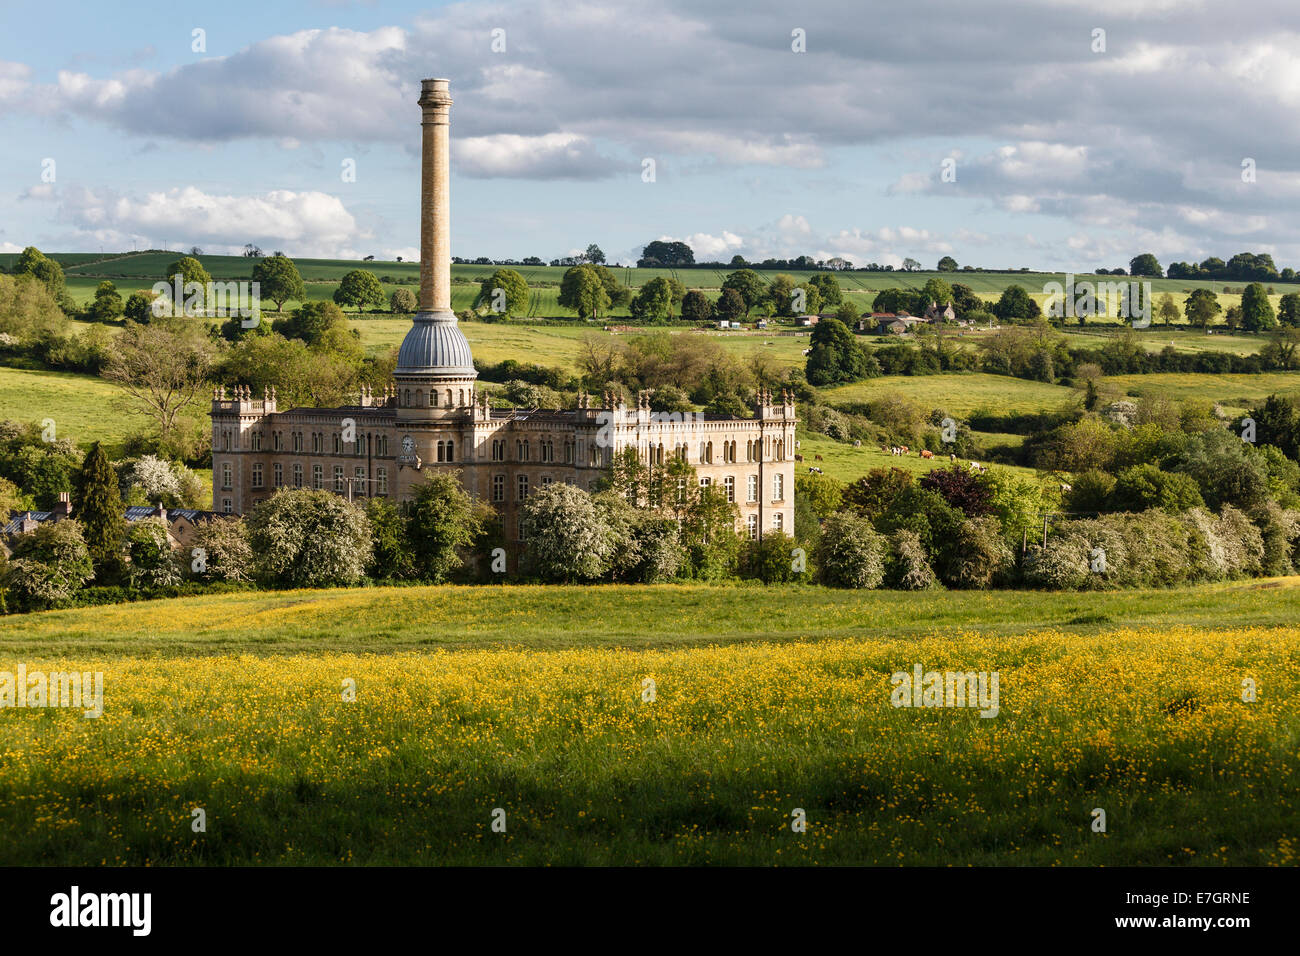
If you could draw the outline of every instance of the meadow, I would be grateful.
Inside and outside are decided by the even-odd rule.
[[[920,289],[930,277],[967,285],[977,295],[991,303],[1010,285],[1022,285],[1041,306],[1048,298],[1042,291],[1047,282],[1064,283],[1064,272],[942,272],[921,270],[912,272],[835,272],[846,297],[860,312],[869,312],[874,295],[885,289]],[[183,252],[140,252],[104,255],[50,253],[65,269],[68,293],[80,304],[89,303],[100,280],[111,279],[124,294],[151,286]],[[386,294],[402,286],[414,289],[418,284],[419,263],[328,259],[294,259],[307,286],[307,300],[328,300],[346,272],[360,268],[374,272],[383,282]],[[621,283],[634,290],[656,277],[670,277],[716,298],[730,267],[689,269],[612,267]],[[531,294],[525,317],[566,317],[572,314],[558,304],[558,291],[566,266],[510,266],[529,282]],[[1224,308],[1237,303],[1245,280],[1220,281],[1158,278],[1150,280],[1154,295],[1173,294],[1181,312],[1184,298],[1198,288],[1215,292]],[[472,307],[480,282],[499,267],[490,265],[452,264],[452,306],[457,312]],[[1210,344],[1198,344],[1199,335],[1189,334],[1172,339],[1179,350],[1220,349],[1248,354],[1259,349],[1260,338],[1246,335],[1215,337]],[[241,256],[204,255],[198,257],[214,280],[249,279],[254,261]],[[805,270],[754,269],[766,283],[779,274],[790,274],[800,283],[817,273]],[[1276,309],[1283,293],[1300,290],[1300,284],[1272,280],[1270,300]],[[1169,341],[1168,328],[1158,346],[1154,344],[1161,331],[1155,327],[1146,334],[1156,351]],[[0,255],[0,266],[11,269],[18,256],[13,253]],[[610,310],[611,319],[627,318],[631,312],[626,307]],[[1079,273],[1078,281],[1103,278]],[[1107,334],[1100,327],[1081,334]],[[1103,281],[1129,281],[1126,277],[1114,276]],[[286,308],[296,308],[301,302],[286,302]],[[1225,286],[1238,291],[1223,293]]]
[[[70,709],[0,710],[0,864],[274,864],[1294,865],[1300,661],[1296,579],[1153,594],[841,593],[810,587],[419,588],[215,596],[0,619],[0,669],[89,670],[105,673],[104,715],[91,720]],[[891,674],[923,669],[998,672],[999,712],[989,719],[970,709],[893,707]],[[1107,812],[1106,833],[1091,831],[1094,807]],[[1260,688],[1256,702],[1240,699],[1247,676]],[[206,813],[206,833],[191,829],[194,808]],[[807,817],[806,832],[792,830],[796,809]]]

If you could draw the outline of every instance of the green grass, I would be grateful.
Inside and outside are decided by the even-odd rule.
[[[86,446],[95,441],[106,442],[111,455],[129,433],[148,427],[144,416],[128,410],[121,404],[124,394],[118,386],[97,377],[72,373],[0,367],[0,418],[28,422],[40,422],[48,418],[54,420],[57,438],[67,438]]]
[[[831,403],[868,402],[888,394],[899,394],[927,408],[938,408],[958,416],[965,416],[977,410],[1001,414],[1022,413],[1054,408],[1075,400],[1078,391],[1066,387],[1004,376],[981,373],[945,373],[920,376],[886,376],[823,390],[823,398]]]
[[[1160,395],[1180,401],[1194,399],[1221,403],[1229,412],[1241,412],[1273,393],[1300,393],[1300,371],[1251,374],[1161,373],[1109,376],[1104,379],[1105,384],[1126,392],[1135,391],[1144,395]]]
[[[1110,626],[1280,626],[1294,623],[1300,610],[1300,577],[1275,581],[1204,585],[1169,591],[1128,591],[1079,594],[1026,591],[941,591],[922,594],[888,591],[843,591],[813,587],[669,585],[655,586],[456,586],[235,593],[0,617],[0,654],[179,656],[215,654],[277,654],[337,651],[377,653],[515,645],[538,649],[585,647],[659,648],[754,641],[811,640],[852,637],[876,638],[941,635],[957,628],[996,637],[1049,628],[1085,634]]]

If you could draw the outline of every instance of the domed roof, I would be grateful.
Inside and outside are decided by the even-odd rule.
[[[461,375],[475,375],[470,346],[453,316],[445,317],[427,313],[418,313],[399,350],[396,373],[421,374],[437,373]]]

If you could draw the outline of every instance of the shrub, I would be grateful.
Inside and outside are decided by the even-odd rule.
[[[1003,536],[1001,526],[996,518],[987,515],[979,518],[968,518],[962,522],[944,567],[944,583],[955,588],[987,588],[1014,565],[1014,556]]]
[[[76,591],[93,577],[93,564],[79,524],[76,520],[45,521],[33,532],[19,536],[14,544],[13,557],[5,572],[4,581],[11,603],[20,610],[40,610],[66,606],[71,603]]]
[[[131,523],[125,532],[124,551],[129,563],[129,580],[132,587],[138,589],[146,589],[177,584],[181,579],[180,567],[172,551],[167,529],[160,521],[147,519]]]
[[[248,540],[246,528],[242,520],[235,517],[223,517],[211,519],[199,525],[195,532],[190,553],[190,571],[205,582],[243,583],[252,581],[254,572],[254,556]]]
[[[789,582],[795,578],[792,554],[794,542],[791,537],[779,532],[768,532],[759,540],[750,540],[743,543],[740,551],[739,572],[742,577],[755,578],[767,583]]]
[[[611,530],[590,496],[586,491],[564,482],[556,482],[530,495],[521,510],[521,529],[531,566],[544,580],[568,582],[597,579],[605,573],[614,554]]]
[[[281,489],[270,498],[258,503],[246,519],[249,544],[256,555],[261,575],[280,585],[290,587],[321,587],[358,582],[362,577],[372,547],[369,525],[363,511],[331,492],[301,489]]]
[[[836,587],[859,588],[878,588],[884,579],[886,542],[875,530],[868,519],[846,512],[837,512],[828,517],[822,526],[817,552],[817,561],[823,583]]]
[[[886,565],[886,581],[890,587],[911,591],[930,589],[938,586],[937,578],[928,561],[925,550],[917,534],[909,529],[898,529],[888,537],[888,551]]]
[[[1076,534],[1065,534],[1050,538],[1045,546],[1031,547],[1027,552],[1024,563],[1024,580],[1029,586],[1049,590],[1079,590],[1084,587],[1091,572],[1089,558],[1091,546],[1086,539]]]

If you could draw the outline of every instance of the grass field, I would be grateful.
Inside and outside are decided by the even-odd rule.
[[[54,419],[57,438],[68,438],[88,446],[91,441],[101,440],[112,446],[118,445],[128,434],[147,425],[146,419],[120,405],[123,394],[118,386],[97,377],[70,373],[0,367],[0,418],[28,422]]]
[[[1008,286],[1015,284],[1024,287],[1041,305],[1047,298],[1042,290],[1047,283],[1064,281],[1064,274],[1046,272],[1000,273],[974,272],[849,272],[835,273],[848,299],[862,312],[869,310],[875,294],[888,288],[920,289],[931,276],[966,285],[987,301],[995,301]],[[51,257],[64,265],[69,293],[81,304],[89,302],[99,281],[111,278],[124,294],[160,280],[181,252],[150,252],[103,255],[51,253]],[[418,282],[419,263],[403,262],[308,259],[295,259],[311,300],[329,299],[344,273],[362,267],[383,279],[386,293],[404,285],[412,289]],[[675,277],[688,288],[699,289],[716,296],[729,269],[647,269],[626,268],[614,270],[623,284],[635,289],[655,277]],[[533,290],[527,316],[569,316],[569,311],[557,305],[558,287],[566,268],[546,266],[515,266]],[[1239,302],[1240,292],[1222,293],[1225,285],[1237,290],[1247,284],[1243,281],[1177,280],[1151,279],[1153,295],[1172,293],[1180,309],[1189,292],[1202,288],[1216,292],[1224,309]],[[471,307],[481,281],[498,268],[490,265],[452,264],[452,307],[458,311]],[[249,279],[255,261],[240,256],[201,255],[200,259],[214,280]],[[1241,340],[1223,345],[1224,350],[1250,352],[1258,349],[1258,339],[1251,336],[1223,337]],[[1274,280],[1265,284],[1275,289],[1270,298],[1275,308],[1285,292],[1300,290],[1300,284]],[[770,281],[781,271],[803,281],[815,273],[806,271],[756,269],[764,281]],[[1176,348],[1197,348],[1192,334],[1174,338]],[[11,269],[18,254],[0,254],[0,265]],[[612,318],[627,318],[627,308],[612,311]],[[1219,348],[1216,335],[1204,348]],[[1106,277],[1105,281],[1129,281],[1123,277]],[[1078,280],[1101,278],[1079,275]]]
[[[102,671],[105,714],[95,721],[69,709],[0,709],[0,864],[512,864],[1259,865],[1296,863],[1300,656],[1296,579],[1176,591],[1062,595],[1003,592],[912,594],[829,592],[818,588],[602,587],[455,587],[238,594],[0,619],[0,669]],[[892,673],[923,669],[997,672],[998,715],[982,719],[974,710],[891,707]],[[1261,688],[1257,702],[1240,700],[1246,676]],[[1097,806],[1108,813],[1106,834],[1089,828]],[[191,830],[192,809],[206,811],[206,833]],[[806,833],[790,828],[796,808],[807,815]],[[344,701],[345,681],[355,681],[356,700]]]
[[[1055,408],[1074,399],[1079,394],[1077,390],[1057,385],[983,373],[946,373],[921,376],[886,376],[823,390],[825,399],[833,403],[867,402],[891,393],[900,394],[927,408],[940,408],[957,416],[965,416],[978,409],[998,414],[1022,413]]]
[[[1157,373],[1146,375],[1131,375],[1109,376],[1104,379],[1107,384],[1127,392],[1132,391],[1145,395],[1158,394],[1176,400],[1198,399],[1219,402],[1228,412],[1240,412],[1273,393],[1286,394],[1300,392],[1300,371],[1253,374]]]

